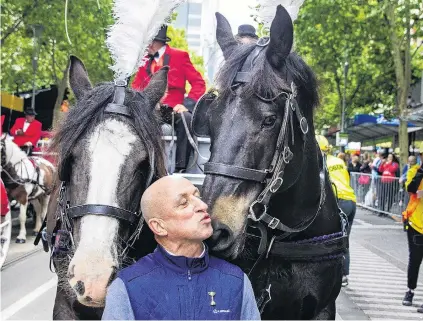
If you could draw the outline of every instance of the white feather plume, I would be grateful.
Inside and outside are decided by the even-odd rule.
[[[113,13],[115,23],[108,30],[106,42],[108,48],[111,54],[114,63],[110,68],[115,72],[115,80],[124,80],[129,77],[144,63],[143,60],[148,46],[156,35],[162,25],[169,22],[170,15],[175,8],[186,0],[114,0]]]
[[[265,27],[270,27],[271,23],[275,17],[276,9],[278,5],[282,5],[288,12],[293,22],[297,19],[300,7],[304,2],[306,0],[259,0],[258,3],[260,6],[258,15],[264,24]]]

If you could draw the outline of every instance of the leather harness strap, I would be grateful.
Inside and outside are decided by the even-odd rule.
[[[130,224],[134,224],[139,217],[138,213],[129,211],[121,208],[105,205],[101,205],[88,204],[84,205],[80,205],[67,208],[67,214],[70,219],[75,219],[73,218],[81,217],[87,215],[97,215],[110,217],[126,221]]]
[[[306,243],[284,242],[279,242],[275,241],[273,245],[270,249],[269,253],[275,255],[282,257],[287,260],[304,260],[309,261],[313,258],[336,254],[341,253],[349,246],[348,235],[344,235],[339,237],[318,243]]]
[[[208,162],[204,166],[204,172],[207,174],[214,174],[226,176],[234,178],[249,180],[254,181],[261,183],[265,182],[265,180],[268,175],[268,170],[259,170],[231,165],[219,163]]]

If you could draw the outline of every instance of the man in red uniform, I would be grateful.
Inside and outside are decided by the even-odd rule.
[[[179,171],[187,168],[191,150],[180,114],[184,113],[188,126],[191,121],[191,113],[197,101],[205,92],[206,88],[205,83],[201,75],[194,67],[187,52],[173,48],[166,44],[166,43],[172,40],[167,36],[167,26],[163,26],[151,44],[148,49],[148,60],[144,66],[139,68],[131,87],[137,90],[143,90],[148,84],[153,74],[164,66],[169,66],[168,81],[168,88],[167,92],[161,101],[161,104],[171,108],[176,113],[175,118],[175,127],[177,139],[176,162],[176,170]],[[186,80],[191,84],[191,90],[185,98],[186,88]]]
[[[10,133],[14,138],[14,142],[23,150],[29,155],[32,153],[32,150],[36,145],[41,136],[42,124],[34,118],[38,114],[32,109],[30,108],[25,111],[25,118],[17,118],[12,128],[11,127]]]

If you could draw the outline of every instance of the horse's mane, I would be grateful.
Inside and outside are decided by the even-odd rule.
[[[72,150],[78,141],[87,133],[92,130],[107,117],[116,117],[103,113],[108,103],[112,102],[114,90],[114,84],[110,82],[107,83],[100,83],[81,99],[74,107],[70,109],[66,118],[58,129],[54,136],[51,149],[57,152],[59,156],[59,164],[58,172],[60,172],[62,166],[67,166],[62,162],[71,155]],[[161,131],[156,114],[152,108],[150,102],[139,92],[128,89],[126,95],[124,104],[128,107],[133,119],[127,121],[132,122],[132,126],[147,148],[147,151],[154,152],[155,158],[155,177],[161,177],[167,174],[166,169],[164,155],[161,138]]]
[[[243,94],[247,97],[257,94],[267,99],[274,98],[283,91],[289,91],[291,88],[290,83],[293,82],[296,86],[300,97],[307,106],[316,107],[319,103],[318,87],[316,78],[310,67],[294,52],[290,53],[286,59],[284,66],[278,71],[273,68],[267,60],[264,48],[255,61],[252,73],[251,81],[243,86]],[[225,100],[233,96],[233,92],[229,83],[235,78],[236,74],[241,68],[244,62],[257,45],[254,44],[238,45],[229,58],[224,64],[217,75],[216,84],[219,91],[219,99]]]

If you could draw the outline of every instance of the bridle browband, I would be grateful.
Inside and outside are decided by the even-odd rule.
[[[57,223],[55,228],[54,235],[48,235],[47,231],[42,232],[46,224],[46,218],[42,227],[34,243],[36,246],[42,236],[44,248],[48,252],[48,246],[44,243],[49,243],[52,248],[52,254],[54,251],[61,252],[65,252],[75,246],[72,235],[74,225],[72,220],[87,215],[95,215],[117,219],[130,225],[133,231],[126,243],[126,245],[121,256],[125,256],[138,238],[142,230],[144,223],[144,219],[140,210],[134,212],[120,207],[100,204],[87,204],[70,206],[67,196],[68,185],[70,181],[70,171],[71,164],[67,159],[60,165],[68,167],[58,172],[61,183],[58,200],[58,206],[56,214]],[[105,114],[117,115],[132,118],[129,108],[124,104],[125,98],[125,92],[127,85],[127,81],[121,80],[115,80],[114,93],[112,102],[108,104],[104,110]],[[155,162],[154,151],[149,150],[150,166],[150,170],[146,182],[146,188],[150,185],[153,179],[155,170]],[[49,240],[55,236],[56,240]],[[57,240],[60,237],[66,240]]]

